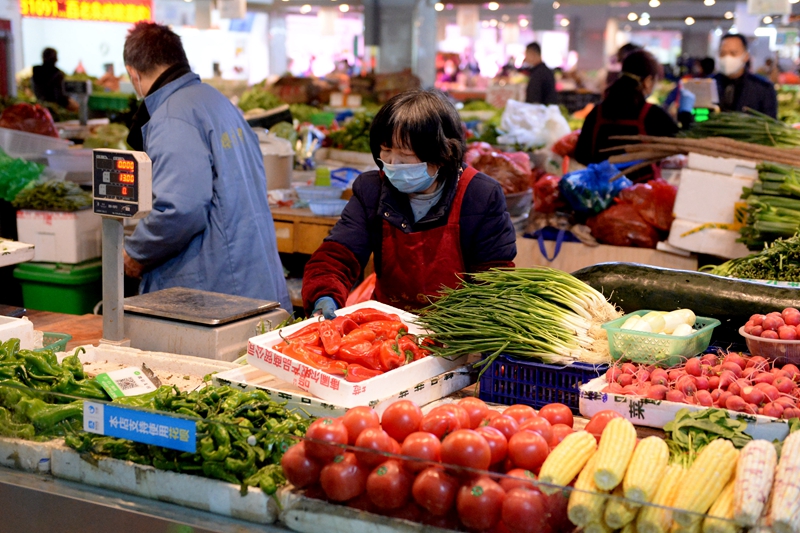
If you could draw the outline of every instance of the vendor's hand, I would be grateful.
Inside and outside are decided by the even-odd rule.
[[[124,272],[126,276],[137,279],[141,278],[144,266],[136,260],[130,257],[127,253],[127,251],[123,250],[124,268]]]
[[[690,112],[693,110],[696,100],[696,95],[693,93],[685,89],[680,89],[680,95],[678,113],[686,112]]]
[[[335,311],[337,308],[336,302],[330,297],[326,296],[318,299],[315,303],[312,315],[322,315],[326,319],[331,320],[336,318]]]

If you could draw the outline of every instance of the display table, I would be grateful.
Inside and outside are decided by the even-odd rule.
[[[282,253],[294,253],[311,254],[316,251],[340,217],[324,217],[313,214],[309,208],[296,208],[276,207],[271,209],[275,227],[278,251]]]
[[[96,345],[102,337],[103,321],[102,315],[77,315],[35,310],[29,310],[24,314],[33,324],[36,330],[54,333],[65,333],[71,335],[72,339],[67,344],[67,352],[79,346],[89,344]]]

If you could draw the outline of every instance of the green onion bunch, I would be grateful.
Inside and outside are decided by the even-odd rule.
[[[707,120],[695,124],[681,136],[689,138],[702,139],[713,137],[724,137],[740,141],[767,146],[792,148],[800,147],[800,131],[785,123],[774,119],[765,114],[750,110],[746,112],[725,112],[711,114]]]
[[[800,229],[800,180],[795,167],[769,162],[759,164],[759,178],[751,188],[745,188],[742,197],[747,200],[747,211],[746,224],[739,230],[742,236],[739,240],[753,250],[763,249],[765,245],[779,238],[788,238],[794,236]]]

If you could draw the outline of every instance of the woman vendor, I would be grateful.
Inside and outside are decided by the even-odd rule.
[[[508,213],[502,189],[495,180],[463,164],[465,146],[461,121],[457,112],[441,93],[430,91],[411,91],[394,97],[377,113],[370,130],[370,148],[380,170],[362,173],[353,184],[353,195],[330,234],[308,262],[304,273],[302,294],[305,310],[333,319],[335,309],[344,305],[348,294],[358,280],[372,253],[377,277],[373,299],[408,310],[421,307],[444,286],[457,287],[460,274],[498,267],[512,266],[516,255],[515,232]]]
[[[629,143],[631,141],[611,140],[611,136],[628,135],[675,136],[679,129],[677,124],[664,109],[657,105],[646,102],[663,70],[653,55],[644,50],[637,50],[627,55],[623,61],[621,75],[609,88],[603,101],[590,112],[584,123],[575,150],[575,159],[580,163],[586,165],[607,160],[610,156],[622,152],[602,150]]]

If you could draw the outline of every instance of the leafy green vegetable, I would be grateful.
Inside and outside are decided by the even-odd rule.
[[[306,104],[290,104],[290,111],[292,115],[292,118],[297,120],[301,123],[310,122],[311,116],[315,114],[320,112],[320,109]]]
[[[794,148],[800,146],[800,131],[785,123],[774,119],[764,114],[751,110],[745,112],[725,112],[711,114],[708,120],[697,123],[690,129],[679,136],[699,139],[713,137],[725,137],[737,140],[766,146],[785,147]]]
[[[293,146],[297,140],[298,136],[297,132],[292,125],[287,122],[281,122],[272,126],[269,130],[270,134],[280,138],[285,139],[291,142]]]
[[[115,123],[111,123],[100,127],[85,140],[83,146],[85,148],[100,148],[129,149],[126,141],[129,131],[127,127],[122,124]]]
[[[244,92],[238,104],[241,110],[245,112],[255,109],[262,109],[266,111],[280,106],[284,104],[282,100],[267,89],[261,86],[254,86]]]
[[[467,111],[495,111],[498,109],[484,100],[471,100],[463,106],[462,110]]]
[[[329,137],[331,140],[333,148],[366,153],[371,153],[369,142],[369,131],[375,114],[365,112],[356,114],[347,121],[342,129],[330,132]]]
[[[670,455],[673,462],[679,463],[688,469],[702,450],[711,442],[719,438],[730,440],[737,449],[743,447],[753,438],[744,433],[748,423],[744,420],[730,418],[726,411],[719,409],[708,409],[696,412],[691,412],[685,408],[677,412],[674,420],[664,425],[664,430],[667,435],[666,441],[670,450]]]
[[[92,196],[74,183],[66,181],[47,181],[22,190],[16,197],[13,202],[14,207],[21,209],[29,209],[55,211],[76,211],[90,207],[92,203]]]
[[[766,246],[763,251],[740,258],[734,259],[717,266],[705,266],[699,270],[722,276],[744,279],[770,280],[800,282],[800,233],[788,239],[778,239]]]

